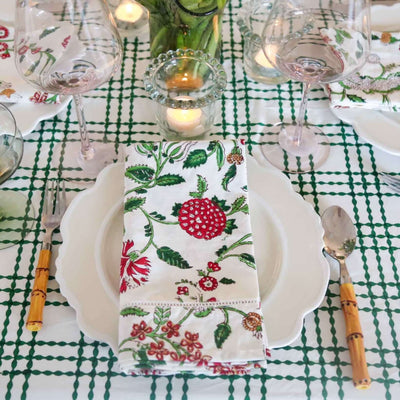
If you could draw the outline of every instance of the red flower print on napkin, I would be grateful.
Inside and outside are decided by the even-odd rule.
[[[140,324],[133,324],[131,333],[131,337],[136,337],[140,340],[144,340],[145,339],[147,334],[151,333],[153,329],[147,325],[145,321],[141,321]]]
[[[169,321],[165,324],[167,325],[162,326],[161,331],[167,333],[167,338],[171,338],[174,336],[179,336],[179,331],[180,325],[178,324],[173,324],[173,322],[171,321]]]
[[[0,39],[4,39],[8,37],[9,36],[9,32],[8,28],[2,25],[0,25]]]
[[[210,291],[215,290],[218,286],[218,282],[214,277],[208,276],[204,276],[206,277],[201,278],[199,282],[199,285],[202,290],[206,291]]]
[[[164,346],[164,342],[162,341],[157,342],[159,343],[150,343],[150,348],[147,353],[151,356],[151,355],[155,355],[157,359],[157,360],[161,361],[164,359],[164,355],[168,355],[170,352]]]
[[[185,334],[185,338],[181,340],[181,346],[186,347],[189,352],[192,353],[195,349],[199,349],[203,348],[203,345],[198,341],[199,337],[199,333],[192,333],[186,330]]]
[[[121,277],[120,293],[124,292],[130,287],[136,287],[141,285],[148,281],[148,277],[150,270],[151,265],[147,257],[139,257],[136,251],[130,251],[134,245],[134,241],[128,240],[122,244],[123,246],[120,267],[120,279]]]
[[[208,270],[211,271],[216,272],[221,270],[221,268],[218,263],[214,262],[208,262],[207,267],[208,265]]]
[[[198,239],[202,239],[209,240],[222,234],[226,226],[226,216],[222,209],[213,201],[207,198],[201,199],[190,199],[183,204],[179,212],[179,217],[178,217],[181,228],[187,232],[190,235]]]

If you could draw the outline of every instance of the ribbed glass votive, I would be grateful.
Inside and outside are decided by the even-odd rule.
[[[218,108],[215,103],[219,100],[226,87],[227,81],[225,71],[219,62],[208,54],[198,50],[194,51],[190,49],[184,50],[180,49],[161,54],[151,61],[144,75],[144,86],[154,104],[156,120],[163,134],[167,140],[195,140],[203,138],[212,129]]]

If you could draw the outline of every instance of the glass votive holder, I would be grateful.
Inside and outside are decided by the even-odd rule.
[[[116,23],[119,32],[122,37],[133,37],[142,33],[147,25],[148,24],[149,16],[148,10],[140,4],[134,0],[108,0],[111,12]]]
[[[215,104],[225,90],[227,81],[225,72],[221,64],[207,53],[198,50],[194,51],[190,49],[184,50],[179,49],[161,54],[150,62],[144,75],[144,86],[153,102],[156,120],[163,136],[168,140],[174,141],[185,140],[196,140],[204,138],[213,126],[218,107]]]
[[[288,81],[289,79],[278,71],[274,67],[265,56],[262,47],[262,41],[261,37],[264,26],[268,18],[269,13],[272,6],[273,0],[248,0],[243,6],[241,11],[237,18],[237,22],[239,29],[243,36],[244,44],[244,68],[248,77],[258,82],[266,84],[280,84]]]

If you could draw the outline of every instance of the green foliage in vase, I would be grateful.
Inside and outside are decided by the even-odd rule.
[[[201,50],[209,53],[212,57],[219,58],[220,54],[222,15],[226,4],[228,0],[138,0],[143,6],[147,8],[150,14],[149,22],[150,28],[150,48],[152,57],[156,57],[160,54],[169,50],[184,49],[188,49]]]

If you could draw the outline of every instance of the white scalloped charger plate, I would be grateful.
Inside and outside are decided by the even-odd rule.
[[[352,125],[356,133],[366,141],[378,148],[388,153],[396,155],[400,155],[400,142],[399,138],[400,126],[400,113],[378,111],[374,110],[366,110],[359,108],[349,108],[343,109],[331,108],[332,112],[340,119],[345,122]],[[400,31],[400,2],[390,6],[380,5],[374,5],[371,9],[371,26],[374,31]]]
[[[256,261],[258,266],[261,297],[270,348],[285,346],[294,341],[300,333],[305,315],[318,307],[323,299],[329,279],[329,267],[322,254],[323,242],[323,231],[319,218],[310,205],[294,192],[288,179],[278,171],[260,166],[250,157],[248,163],[251,218],[254,235]],[[121,201],[123,190],[123,164],[114,164],[107,167],[100,173],[94,186],[76,196],[68,208],[60,227],[63,240],[56,263],[57,268],[56,277],[62,293],[77,313],[77,321],[82,331],[91,338],[108,343],[116,353],[118,336],[118,296],[119,262],[122,240],[122,214]]]

